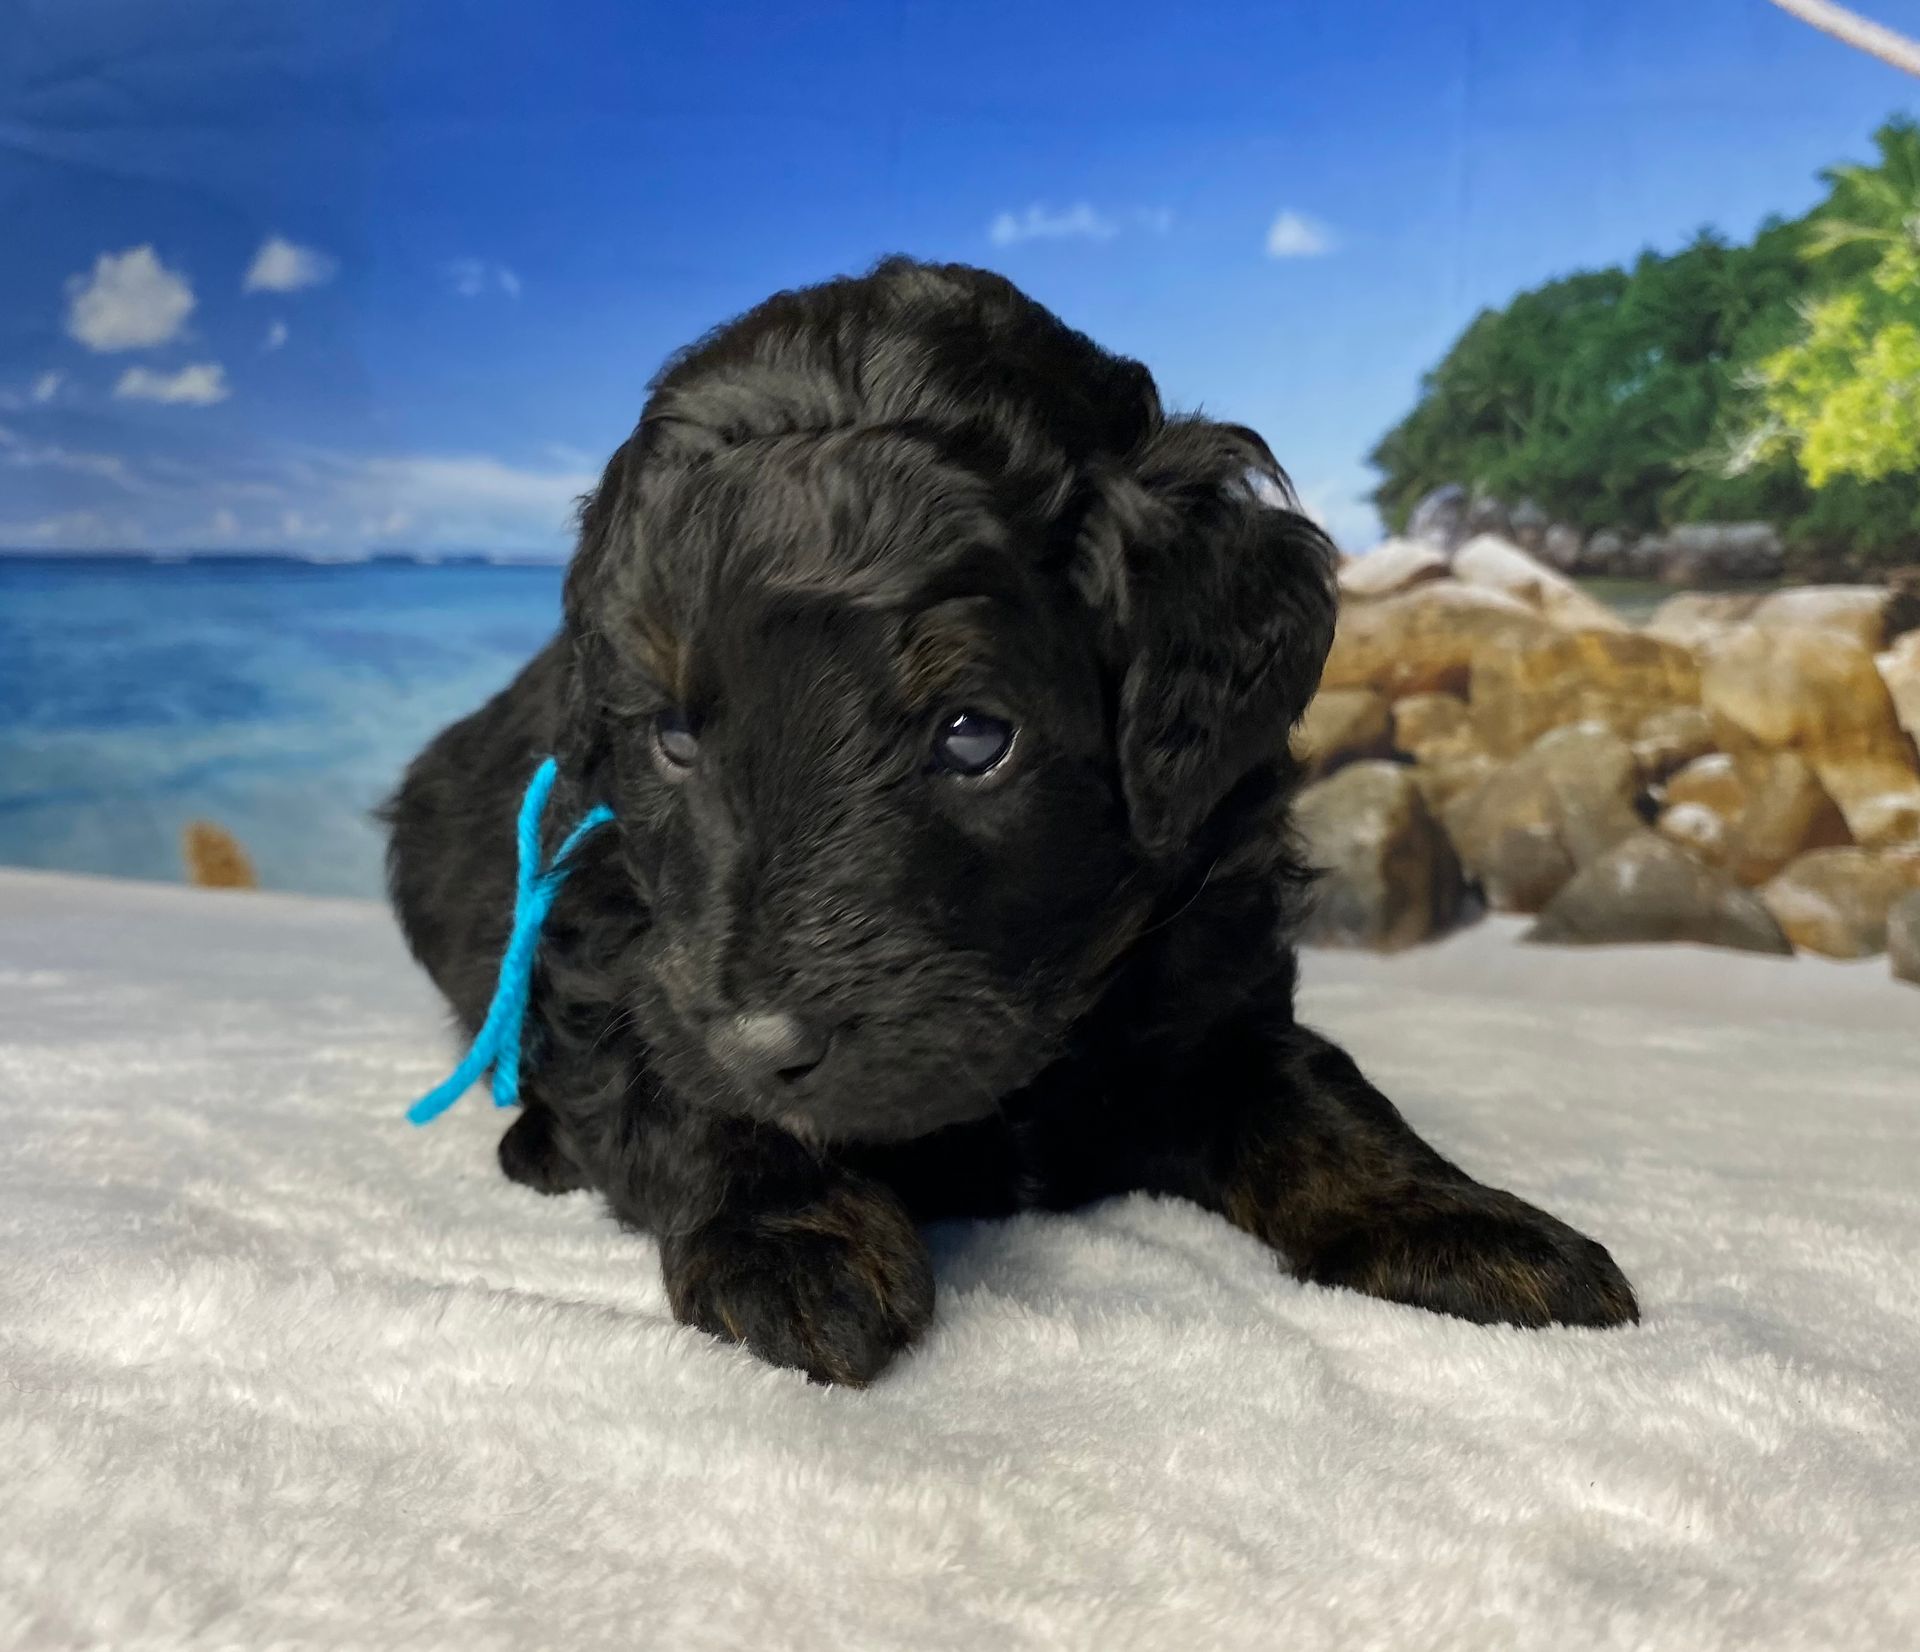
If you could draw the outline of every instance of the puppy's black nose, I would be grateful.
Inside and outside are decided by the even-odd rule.
[[[730,1015],[717,1020],[706,1033],[708,1047],[715,1060],[736,1078],[755,1083],[779,1082],[790,1083],[806,1075],[825,1055],[829,1041],[828,1033],[796,1015],[784,1012],[758,1012]]]

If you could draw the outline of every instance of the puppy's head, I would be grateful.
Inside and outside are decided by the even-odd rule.
[[[773,299],[671,366],[587,509],[566,599],[577,687],[560,750],[576,789],[615,807],[631,876],[652,920],[638,952],[638,1019],[677,1091],[823,1139],[899,1139],[987,1113],[1057,1053],[1164,905],[1221,853],[1231,798],[1285,768],[1287,733],[1312,691],[1331,636],[1330,548],[1310,523],[1261,494],[1285,486],[1263,444],[1243,429],[1163,416],[1145,370],[1100,351],[994,276],[894,262],[863,278]]]

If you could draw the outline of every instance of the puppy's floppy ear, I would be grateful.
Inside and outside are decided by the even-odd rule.
[[[1082,590],[1102,618],[1119,676],[1117,744],[1122,781],[1135,837],[1156,858],[1175,854],[1250,770],[1286,757],[1289,733],[1315,691],[1332,639],[1336,606],[1333,547],[1322,531],[1296,510],[1289,485],[1263,441],[1251,430],[1194,418],[1169,419],[1132,451],[1123,467],[1100,476],[1081,532],[1077,571]]]

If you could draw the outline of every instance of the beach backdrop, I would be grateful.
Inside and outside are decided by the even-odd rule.
[[[893,250],[996,266],[1083,329],[1152,366],[1169,402],[1248,422],[1270,439],[1309,510],[1354,555],[1410,532],[1452,554],[1468,534],[1415,519],[1424,500],[1553,564],[1635,622],[1676,587],[1884,580],[1920,554],[1920,141],[1911,122],[1918,82],[1762,0],[1537,4],[1486,0],[964,7],[858,0],[830,7],[334,3],[147,6],[28,7],[0,55],[0,424],[0,864],[178,879],[187,823],[216,821],[273,888],[320,893],[376,892],[380,842],[368,815],[430,733],[502,685],[552,630],[574,512],[671,351],[775,289],[861,268]],[[1879,0],[1881,22],[1920,31],[1917,0]],[[1701,554],[1688,532],[1747,532]]]

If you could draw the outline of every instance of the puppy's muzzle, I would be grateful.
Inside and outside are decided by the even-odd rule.
[[[709,1026],[704,1037],[711,1057],[728,1075],[751,1090],[774,1091],[794,1087],[819,1065],[832,1041],[828,1030],[791,1012],[762,1011],[723,1016]]]

